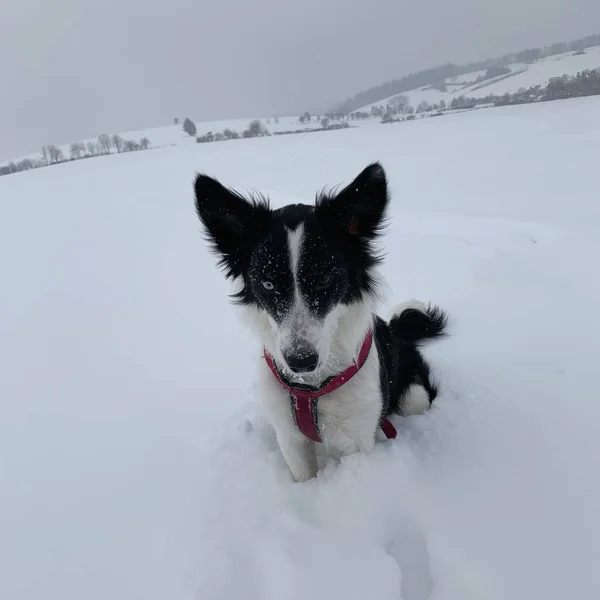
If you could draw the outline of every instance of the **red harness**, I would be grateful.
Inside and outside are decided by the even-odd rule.
[[[290,394],[291,411],[296,425],[305,436],[312,441],[322,443],[321,437],[319,433],[317,404],[318,398],[337,389],[353,377],[364,365],[371,349],[373,338],[373,334],[371,330],[367,333],[358,357],[358,361],[354,363],[341,373],[325,381],[321,388],[312,388],[308,386],[294,387],[288,384],[281,375],[273,359],[265,349],[264,357],[269,367],[279,382]],[[387,438],[396,438],[397,432],[394,426],[387,418],[383,417],[380,422],[380,426]]]

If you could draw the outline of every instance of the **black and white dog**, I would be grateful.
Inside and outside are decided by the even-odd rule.
[[[318,195],[315,205],[294,204],[273,211],[263,196],[244,197],[203,174],[195,178],[196,209],[208,239],[227,276],[234,281],[234,300],[243,307],[248,321],[265,347],[260,369],[261,401],[276,434],[281,451],[296,481],[305,481],[317,475],[315,443],[322,442],[338,456],[373,449],[379,426],[389,438],[397,434],[387,418],[390,414],[411,415],[424,413],[438,394],[429,367],[418,348],[420,341],[444,336],[448,317],[439,309],[413,300],[395,308],[388,324],[374,313],[379,279],[376,270],[383,258],[372,245],[382,232],[389,200],[386,174],[380,163],[370,164],[346,187],[337,192]]]

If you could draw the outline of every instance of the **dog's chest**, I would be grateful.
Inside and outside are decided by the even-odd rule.
[[[378,425],[382,408],[382,403],[379,379],[379,362],[376,352],[372,352],[360,371],[352,379],[336,390],[318,398],[316,402],[316,415],[319,434],[325,445],[332,450],[344,452],[363,448],[365,441],[373,437]],[[278,434],[303,438],[302,432],[298,429],[294,416],[293,405],[289,392],[282,387],[268,369],[262,369],[263,404]]]
[[[378,381],[370,378],[361,373],[356,377],[356,381],[351,381],[343,387],[318,399],[318,420],[321,436],[325,443],[340,434],[355,437],[359,435],[364,435],[365,430],[373,429],[378,422],[378,418],[373,421],[373,408],[377,406],[377,413],[379,414],[380,397]]]

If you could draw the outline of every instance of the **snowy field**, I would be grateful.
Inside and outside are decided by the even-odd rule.
[[[458,114],[397,127],[361,128],[318,134],[180,146],[69,163],[0,178],[0,366],[0,598],[8,600],[294,600],[299,599],[384,600],[557,600],[600,597],[596,560],[600,554],[600,406],[597,389],[600,325],[594,314],[600,303],[600,204],[598,200],[597,149],[600,143],[600,97]],[[397,421],[399,439],[378,445],[374,454],[327,463],[316,480],[295,485],[256,404],[255,378],[260,348],[241,327],[227,299],[228,287],[206,249],[193,208],[192,179],[201,169],[237,187],[269,192],[275,205],[312,199],[319,188],[348,181],[371,160],[383,161],[393,190],[392,221],[385,240],[389,294],[381,309],[413,296],[435,302],[450,311],[452,337],[427,350],[442,388],[433,410],[425,416]]]

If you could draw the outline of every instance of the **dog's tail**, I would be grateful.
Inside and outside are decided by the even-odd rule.
[[[394,336],[401,339],[406,342],[412,343],[441,338],[447,334],[448,315],[438,307],[433,305],[427,305],[422,302],[415,300],[410,300],[395,307],[392,311],[389,323],[390,329]]]

